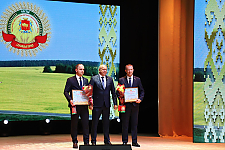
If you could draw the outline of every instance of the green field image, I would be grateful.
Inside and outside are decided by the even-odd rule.
[[[204,97],[205,99],[204,92],[204,88],[203,90],[204,82],[194,82],[194,114],[193,112],[194,116],[194,125],[206,125],[206,122],[204,118],[204,113],[207,103],[208,102],[204,102]]]
[[[194,116],[193,117],[194,121],[194,125],[198,125],[203,126],[200,128],[194,128],[193,131],[193,138],[195,143],[205,143],[204,135],[206,130],[204,127],[208,126],[208,122],[205,121],[205,117],[204,114],[206,106],[207,104],[208,106],[208,100],[204,101],[205,97],[204,92],[204,86],[205,82],[194,82],[194,102],[193,111]],[[216,124],[220,123],[220,119],[216,119],[214,125],[218,125]],[[216,132],[219,136],[219,132],[222,132],[218,130],[218,131],[216,130]],[[210,139],[209,142],[210,144],[212,141],[212,139]],[[216,142],[219,143],[219,140]]]
[[[205,122],[204,114],[205,108],[207,104],[207,102],[204,102],[204,98],[205,98],[204,94],[204,90],[203,85],[204,87],[204,82],[194,82],[194,98],[193,107],[194,107],[193,111],[194,116],[193,117],[194,125],[206,125],[206,120]],[[204,137],[205,129],[194,128],[193,131],[193,141],[199,143],[204,143]]]
[[[11,111],[37,112],[49,113],[70,114],[68,103],[63,93],[67,78],[73,76],[73,74],[59,73],[43,73],[43,67],[0,67],[0,110]],[[25,116],[18,115],[13,115],[21,118],[17,120],[24,120],[22,119],[33,117],[28,115],[24,117]],[[0,114],[0,120],[4,117],[10,115],[4,114]],[[90,81],[91,76],[84,76]],[[118,112],[117,111],[115,115],[118,116]],[[52,67],[53,71],[55,67]],[[91,111],[89,110],[89,111],[91,115]],[[114,83],[117,85],[117,82]]]
[[[194,117],[193,115],[194,119],[194,125],[208,125],[208,123],[206,123],[204,116],[205,109],[207,104],[208,104],[208,103],[207,99],[204,103],[205,94],[204,96],[204,90],[203,85],[204,87],[204,82],[194,82]],[[217,125],[221,121],[220,119],[216,119],[215,123],[213,124]]]
[[[1,75],[0,79],[2,83],[0,84],[1,96],[1,101],[0,110],[26,111],[33,112],[38,112],[59,113],[68,113],[67,102],[63,94],[63,92],[65,85],[66,79],[71,76],[71,74],[51,73],[43,73],[43,67],[1,67],[0,72]]]

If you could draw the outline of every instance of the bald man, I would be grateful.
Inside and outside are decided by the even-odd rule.
[[[99,74],[92,77],[90,81],[90,83],[93,87],[93,103],[92,120],[92,124],[91,139],[92,145],[96,145],[97,129],[98,124],[101,113],[102,115],[103,127],[104,137],[104,141],[105,145],[111,145],[109,134],[109,123],[110,105],[111,107],[110,100],[110,92],[111,92],[114,105],[114,109],[117,109],[117,102],[115,90],[114,83],[112,78],[106,75],[107,73],[107,66],[105,65],[100,65],[99,70]]]

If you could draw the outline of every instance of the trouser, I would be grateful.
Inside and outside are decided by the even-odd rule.
[[[79,116],[81,117],[81,121],[83,130],[83,140],[84,144],[90,143],[89,142],[89,114],[88,107],[87,105],[81,106],[83,105],[78,105],[76,106],[77,114],[71,115],[71,132],[72,142],[74,143],[78,143],[77,136],[77,130],[79,118]],[[71,109],[70,107],[70,111],[72,112]]]
[[[125,143],[129,142],[128,141],[128,135],[129,121],[131,117],[131,129],[132,139],[132,143],[137,143],[137,131],[138,119],[139,105],[133,105],[133,103],[127,103],[126,106],[126,110],[124,114],[121,113],[122,119],[122,141]]]
[[[110,108],[105,106],[101,107],[94,107],[92,113],[92,124],[91,137],[91,141],[94,143],[96,143],[97,132],[97,128],[100,116],[102,114],[103,127],[104,139],[104,143],[108,143],[110,142],[109,133],[109,120]]]

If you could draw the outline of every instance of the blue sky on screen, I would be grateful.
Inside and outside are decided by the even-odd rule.
[[[195,1],[195,8],[194,25],[194,68],[202,68],[204,67],[204,63],[208,53],[208,50],[207,45],[204,38],[205,34],[205,21],[206,23],[205,12],[206,2],[204,1]]]
[[[207,57],[209,50],[207,46],[207,44],[205,40],[205,28],[208,33],[208,36],[210,36],[212,32],[215,27],[215,23],[216,21],[215,16],[213,17],[212,22],[212,23],[205,25],[205,24],[207,21],[205,13],[205,10],[209,1],[206,2],[205,0],[197,0],[195,1],[194,20],[194,68],[204,68],[204,63]],[[221,0],[221,2],[217,0],[217,4],[220,10],[221,10],[224,4],[225,0]],[[215,39],[212,46],[213,50],[216,49],[216,41]],[[219,41],[223,40],[223,36],[219,37],[217,33],[216,39],[219,39]],[[216,55],[214,53],[212,56],[215,61],[216,59],[215,60]],[[222,49],[224,49],[223,47]],[[218,63],[217,65],[219,65]]]
[[[0,42],[0,60],[78,60],[95,61],[99,62],[100,58],[98,54],[98,47],[99,39],[98,41],[99,29],[99,4],[87,4],[67,2],[52,1],[38,0],[23,1],[32,3],[41,9],[46,16],[47,16],[50,23],[51,33],[51,38],[49,43],[48,41],[48,46],[37,53],[37,56],[27,57],[22,57],[13,53],[8,51],[5,44],[2,42]],[[1,1],[0,10],[0,17],[7,8],[13,4],[21,2],[17,0],[8,0],[6,1]],[[118,53],[114,62],[117,63],[119,62],[119,40],[117,49]],[[117,16],[117,20],[118,26],[120,23],[120,11],[118,6]],[[118,33],[117,37],[119,38],[120,29],[118,27]]]

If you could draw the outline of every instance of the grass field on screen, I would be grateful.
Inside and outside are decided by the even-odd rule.
[[[73,74],[53,73],[42,73],[44,67],[0,67],[0,89],[1,93],[0,104],[0,110],[24,111],[33,112],[61,113],[65,114],[69,114],[68,104],[63,94],[64,89],[67,78],[73,76]],[[87,78],[90,80],[90,76],[84,76]]]

